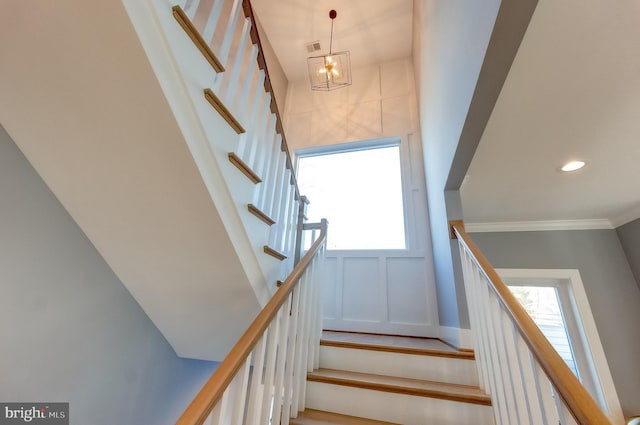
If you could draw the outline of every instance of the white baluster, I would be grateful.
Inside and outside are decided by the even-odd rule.
[[[318,257],[313,261],[316,261],[318,265],[314,273],[314,283],[316,290],[316,309],[315,318],[316,336],[314,341],[315,349],[314,362],[313,369],[319,369],[320,344],[320,338],[321,340],[323,326],[322,321],[322,300],[323,298],[321,282],[321,273],[323,273],[324,261],[324,254],[325,246],[323,245]]]
[[[247,123],[251,124],[246,133],[241,136],[240,141],[236,149],[237,154],[247,163],[247,153],[250,149],[250,146],[253,141],[254,125],[256,117],[260,108],[259,99],[257,103],[256,101],[251,107],[247,119]]]
[[[279,227],[275,244],[280,251],[285,251],[285,239],[287,235],[287,231],[290,225],[289,215],[291,200],[289,195],[290,191],[290,185],[289,183],[291,175],[291,171],[287,169],[284,180],[283,180],[281,189],[282,193],[280,200],[279,215],[279,221],[283,224]]]
[[[239,19],[244,19],[244,17],[240,18],[240,12],[242,9],[242,0],[234,0],[232,6],[228,23],[224,36],[221,48],[220,49],[220,53],[218,57],[221,63],[223,64],[227,63],[231,47],[234,37],[235,32]]]
[[[272,226],[270,237],[270,242],[274,247],[277,240],[277,236],[283,223],[281,213],[281,205],[283,192],[282,185],[286,178],[286,169],[285,165],[286,157],[283,152],[278,156],[280,157],[278,174],[274,183],[274,195],[272,200],[272,204],[270,216],[277,222],[277,226]]]
[[[267,330],[260,339],[254,351],[253,366],[251,379],[247,418],[246,425],[259,425],[259,412],[261,407],[262,381],[265,353],[267,342],[266,333],[269,331]]]
[[[481,301],[480,292],[482,289],[480,285],[482,284],[478,277],[477,270],[469,257],[467,257],[469,262],[469,294],[471,294],[471,299],[468,305],[474,309],[476,322],[473,333],[477,335],[477,352],[478,360],[481,361],[484,380],[484,388],[488,393],[493,394],[495,387],[489,366],[491,363],[488,341],[488,331],[485,326],[484,316],[481,310],[484,306]]]
[[[250,377],[251,355],[249,355],[241,369],[237,373],[236,377],[239,381],[237,387],[237,394],[233,408],[232,424],[242,424],[244,421],[245,408],[247,396],[247,391]]]
[[[296,199],[296,188],[293,184],[289,184],[289,190],[288,199],[289,197],[288,224],[284,252],[288,252],[290,255],[290,264],[293,268],[293,261],[297,228],[298,214],[298,201]]]
[[[273,419],[272,423],[275,425],[280,423],[282,410],[285,373],[285,362],[287,357],[290,320],[290,313],[292,306],[292,301],[293,297],[291,293],[287,298],[287,302],[281,307],[281,325],[280,340],[278,346],[278,357],[276,369],[274,391],[275,398],[274,402]]]
[[[206,42],[211,46],[215,29],[216,29],[221,13],[222,7],[224,3],[224,0],[215,0],[208,17],[201,35]],[[193,0],[196,1],[201,1],[199,0]]]
[[[485,372],[486,390],[491,394],[497,394],[497,387],[494,374],[492,368],[493,363],[492,354],[490,348],[490,341],[489,330],[486,318],[488,305],[485,302],[483,294],[487,289],[484,285],[484,281],[481,279],[479,271],[475,263],[471,263],[470,268],[470,279],[469,286],[472,297],[471,302],[467,304],[473,307],[476,313],[477,325],[473,332],[478,332],[479,343],[479,347],[483,361],[483,368]],[[493,401],[494,411],[498,412],[495,419],[499,419],[499,410],[497,407],[497,400]]]
[[[212,411],[205,421],[205,424],[210,425],[219,425],[221,424],[220,419],[222,407],[222,403],[218,402],[214,407]]]
[[[514,376],[515,368],[514,364],[515,358],[509,356],[506,342],[505,329],[511,322],[504,312],[502,306],[496,296],[495,302],[494,315],[494,326],[496,326],[497,345],[503,379],[503,386],[511,423],[524,423],[519,420],[523,406],[518,404],[516,397],[516,388],[522,387],[516,384],[516,379]]]
[[[241,84],[237,105],[239,111],[247,111],[250,99],[257,99],[257,93],[264,92],[265,73],[256,66],[259,47],[252,45],[249,52],[249,58],[247,62],[247,68],[246,75]]]
[[[254,171],[259,175],[264,176],[264,185],[260,185],[259,191],[255,194],[254,204],[260,205],[262,194],[264,192],[268,177],[268,169],[269,165],[272,160],[272,142],[274,137],[276,118],[274,114],[269,113],[264,131],[258,135],[260,148],[260,152],[258,158]]]
[[[510,372],[513,385],[512,389],[518,413],[518,423],[531,423],[528,400],[527,401],[526,387],[518,356],[517,335],[515,327],[504,311],[502,311],[502,319],[504,330],[503,334],[505,341],[506,355],[509,360]]]
[[[205,422],[212,425],[232,425],[231,419],[233,407],[233,391],[231,386],[228,386],[225,390],[221,399],[217,403],[208,418]]]
[[[314,368],[314,361],[315,349],[314,344],[316,333],[315,324],[316,308],[317,302],[314,278],[314,270],[317,266],[317,262],[313,261],[306,272],[307,280],[307,284],[309,288],[309,296],[308,303],[309,313],[307,331],[307,357],[306,364],[307,372],[312,372]],[[303,391],[303,400],[305,399],[304,395],[305,391]],[[302,386],[306,388],[306,385]]]
[[[491,314],[491,310],[494,306],[492,298],[495,297],[485,280],[486,278],[477,271],[481,285],[480,295],[482,299],[483,311],[483,326],[487,331],[487,346],[490,362],[488,367],[491,372],[492,380],[492,404],[495,403],[497,416],[498,424],[510,425],[507,409],[507,405],[504,394],[504,389],[502,386],[503,379],[502,378],[501,369],[496,343],[495,331]]]
[[[490,392],[488,375],[485,367],[486,363],[483,341],[483,335],[478,314],[477,298],[472,283],[472,262],[463,244],[459,243],[460,256],[462,261],[465,290],[467,294],[471,326],[473,330],[472,334],[474,339],[474,343],[476,360],[476,366],[478,374],[480,387],[486,392]]]
[[[541,410],[541,401],[536,386],[536,378],[534,377],[535,367],[532,363],[529,349],[524,340],[514,328],[514,336],[516,340],[517,348],[517,357],[519,369],[522,375],[523,384],[527,395],[528,410],[530,415],[529,423],[536,424],[546,424]]]
[[[294,376],[296,347],[298,343],[297,338],[300,295],[300,286],[298,285],[293,292],[293,298],[290,321],[289,340],[287,351],[283,405],[282,418],[282,425],[289,425],[289,417],[297,417],[297,411],[291,410]]]
[[[265,177],[264,182],[261,186],[256,204],[262,211],[270,211],[270,201],[273,195],[273,191],[275,172],[278,164],[279,142],[280,135],[276,134],[272,134],[268,140],[269,150],[266,160],[267,160],[265,169],[263,174]]]
[[[184,6],[181,6],[186,14],[192,22],[193,22],[200,4],[200,0],[187,0],[184,2]]]
[[[262,400],[262,404],[259,424],[268,424],[270,419],[274,398],[273,386],[275,369],[276,367],[276,356],[278,348],[279,335],[280,331],[280,317],[282,310],[279,311],[270,326],[267,355],[265,366],[264,379],[264,388]]]
[[[263,143],[263,138],[261,137],[267,124],[269,111],[270,94],[262,90],[258,89],[257,96],[258,94],[258,110],[255,118],[253,122],[254,126],[251,136],[251,142],[249,146],[249,150],[246,155],[248,163],[254,170],[261,147]]]
[[[531,355],[535,368],[535,372],[534,376],[536,381],[536,387],[539,399],[542,401],[541,408],[544,420],[544,425],[555,425],[559,423],[559,417],[557,412],[550,382],[543,370]]]
[[[308,304],[308,288],[306,284],[306,274],[299,284],[301,290],[300,299],[300,309],[298,319],[298,331],[296,349],[293,396],[292,401],[292,411],[298,412],[302,410],[300,406],[304,403],[301,399],[302,387],[306,382],[306,338],[307,334],[306,325],[306,319],[309,313],[307,308]]]
[[[561,406],[560,406],[562,418],[561,416],[561,424],[564,425],[579,425],[578,423],[573,416],[568,408],[564,403],[560,402]]]
[[[240,37],[234,57],[233,64],[229,70],[230,78],[227,85],[224,87],[225,97],[230,105],[233,104],[237,108],[233,108],[240,114],[244,113],[244,110],[239,108],[237,94],[239,87],[239,82],[245,62],[247,62],[247,70],[256,69],[255,63],[251,63],[249,58],[250,54],[249,34],[251,26],[250,19],[245,17],[241,30]],[[244,76],[244,78],[250,78],[251,73],[247,72]]]

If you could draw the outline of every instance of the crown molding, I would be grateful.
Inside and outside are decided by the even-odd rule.
[[[465,230],[470,233],[491,232],[511,232],[534,231],[580,230],[591,230],[612,229],[616,228],[609,219],[582,219],[578,220],[554,220],[532,221],[502,222],[474,223],[465,222]]]

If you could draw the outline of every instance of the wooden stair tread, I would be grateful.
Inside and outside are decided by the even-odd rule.
[[[331,384],[348,386],[366,389],[434,398],[484,405],[491,405],[491,398],[478,387],[458,384],[445,383],[415,379],[395,377],[321,368],[307,374],[307,380],[313,382],[321,382]]]
[[[389,422],[386,422],[346,415],[312,409],[307,409],[304,411],[299,413],[297,418],[289,420],[291,425],[342,425],[400,425]]]
[[[287,256],[283,253],[278,251],[273,248],[272,248],[267,245],[266,244],[263,248],[264,253],[273,257],[280,261],[286,260]]]
[[[199,31],[195,27],[184,11],[180,6],[175,6],[172,8],[174,17],[206,59],[217,73],[220,73],[226,71],[224,67],[217,57],[213,52],[206,41],[202,37]]]
[[[475,360],[475,353],[471,350],[457,350],[441,340],[437,338],[412,337],[389,335],[381,335],[347,332],[327,331],[323,331],[320,344],[325,346],[334,347],[352,348],[356,349],[428,356],[447,357],[470,360]]]
[[[470,360],[475,360],[474,352],[469,350],[461,351],[455,349],[436,338],[427,338],[407,337],[383,335],[363,334],[344,332],[323,331],[321,345],[327,346],[368,350],[418,355],[446,357]]]
[[[229,161],[240,171],[255,184],[261,183],[262,181],[260,177],[239,157],[233,152],[229,152],[228,155]]]

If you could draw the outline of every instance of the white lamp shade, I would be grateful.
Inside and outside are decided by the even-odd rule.
[[[308,57],[308,70],[312,90],[318,90],[327,91],[351,85],[350,55],[348,51],[344,51],[320,56]]]

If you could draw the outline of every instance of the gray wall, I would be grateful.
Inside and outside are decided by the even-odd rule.
[[[579,270],[621,403],[626,416],[640,415],[640,365],[638,361],[640,357],[640,290],[637,286],[615,230],[585,230],[581,231],[509,232],[501,233],[473,233],[472,238],[494,266],[498,268],[559,268]]]
[[[169,424],[174,422],[193,396],[216,367],[215,363],[179,358],[82,232],[42,181],[0,125],[0,289],[0,401],[70,401],[71,424]]]
[[[616,230],[635,278],[638,285],[640,288],[640,219],[635,220],[617,228]]]

